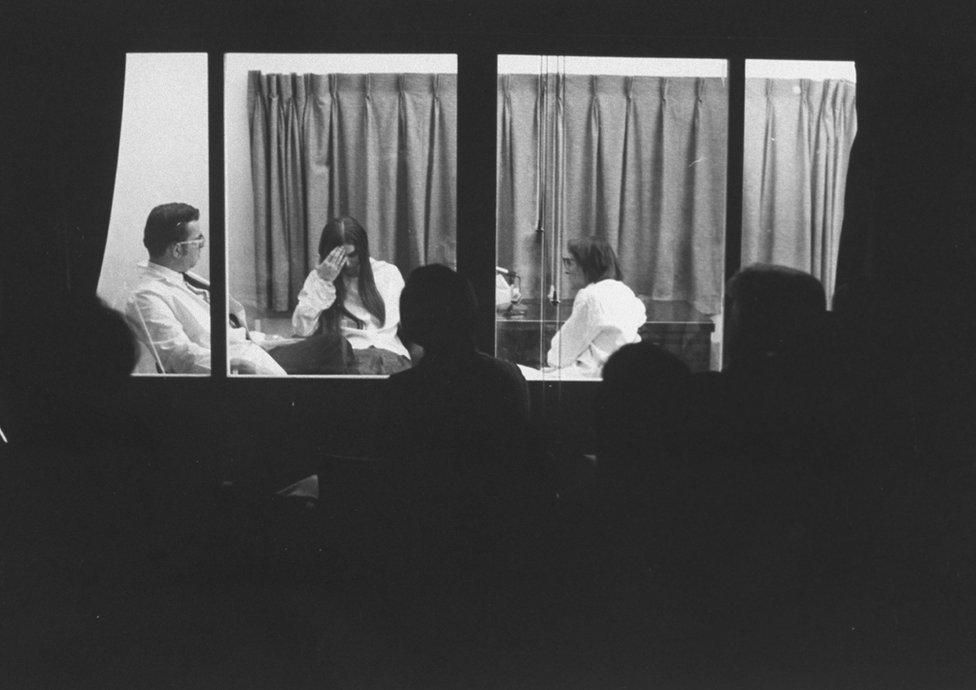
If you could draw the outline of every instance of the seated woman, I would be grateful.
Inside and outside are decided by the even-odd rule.
[[[318,333],[340,333],[351,345],[356,361],[354,374],[390,374],[410,367],[409,354],[397,335],[399,319],[399,300],[404,281],[396,265],[370,258],[366,230],[352,217],[332,218],[323,229],[319,245],[319,265],[307,276],[291,320],[296,335],[308,336]]]
[[[542,373],[562,378],[598,379],[604,363],[621,346],[640,341],[638,330],[646,321],[646,310],[644,304],[622,281],[622,275],[613,249],[604,238],[590,237],[569,241],[568,246],[569,256],[563,258],[564,272],[576,294],[571,314],[553,338],[547,356],[548,367]],[[532,378],[539,378],[539,373],[522,367],[523,373]]]

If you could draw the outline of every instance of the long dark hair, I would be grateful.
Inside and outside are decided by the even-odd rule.
[[[320,263],[335,247],[350,243],[355,247],[359,260],[358,284],[360,297],[367,311],[378,319],[381,325],[385,324],[386,316],[385,304],[376,287],[371,265],[366,231],[358,221],[347,216],[330,219],[323,229],[319,244],[319,259]],[[338,331],[341,318],[345,316],[354,321],[361,330],[366,324],[349,312],[345,306],[346,290],[345,281],[341,272],[334,281],[336,292],[336,300],[330,308],[324,311],[320,317],[321,329],[326,332]]]
[[[568,250],[583,273],[588,284],[607,279],[622,280],[623,276],[613,249],[607,240],[601,237],[592,236],[569,241]]]

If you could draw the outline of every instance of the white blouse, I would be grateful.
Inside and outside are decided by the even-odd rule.
[[[385,322],[381,324],[376,317],[367,310],[360,297],[358,286],[358,278],[346,279],[345,309],[365,323],[361,329],[348,317],[343,316],[340,325],[342,334],[354,349],[365,349],[372,346],[409,357],[409,353],[397,336],[397,328],[399,324],[399,299],[404,283],[401,273],[393,264],[371,258],[370,262],[377,290],[385,305]],[[333,305],[336,298],[336,289],[332,282],[323,280],[314,268],[307,277],[298,297],[298,303],[292,317],[293,330],[298,336],[307,337],[316,332],[321,313]]]
[[[585,377],[600,377],[603,366],[612,353],[624,345],[640,341],[638,330],[646,321],[646,310],[642,301],[623,282],[607,279],[589,285],[579,290],[575,298],[571,314],[553,338],[547,357],[547,365],[561,369],[571,369],[570,373]]]

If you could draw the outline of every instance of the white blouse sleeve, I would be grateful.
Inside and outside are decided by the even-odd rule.
[[[381,328],[385,331],[390,331],[395,335],[400,319],[399,308],[400,296],[405,284],[402,275],[396,266],[388,263],[389,269],[378,289],[385,304],[385,321]]]
[[[602,305],[591,294],[583,295],[578,294],[570,316],[552,339],[550,349],[547,355],[547,365],[555,367],[563,367],[572,364],[590,345],[603,328],[604,320]]]
[[[298,297],[298,302],[292,317],[293,329],[296,335],[304,337],[312,335],[318,327],[318,321],[321,313],[332,306],[336,298],[336,291],[333,283],[323,280],[316,271],[312,270],[308,276]]]

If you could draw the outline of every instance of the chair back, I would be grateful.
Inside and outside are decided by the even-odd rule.
[[[132,373],[141,375],[160,374],[165,373],[160,368],[151,350],[141,338],[137,338],[138,353],[138,357],[136,365]]]
[[[147,327],[140,312],[137,319],[128,313],[123,312],[130,329],[133,333],[138,344],[138,358],[133,373],[145,375],[150,374],[163,374],[167,373],[157,352],[154,347]]]

